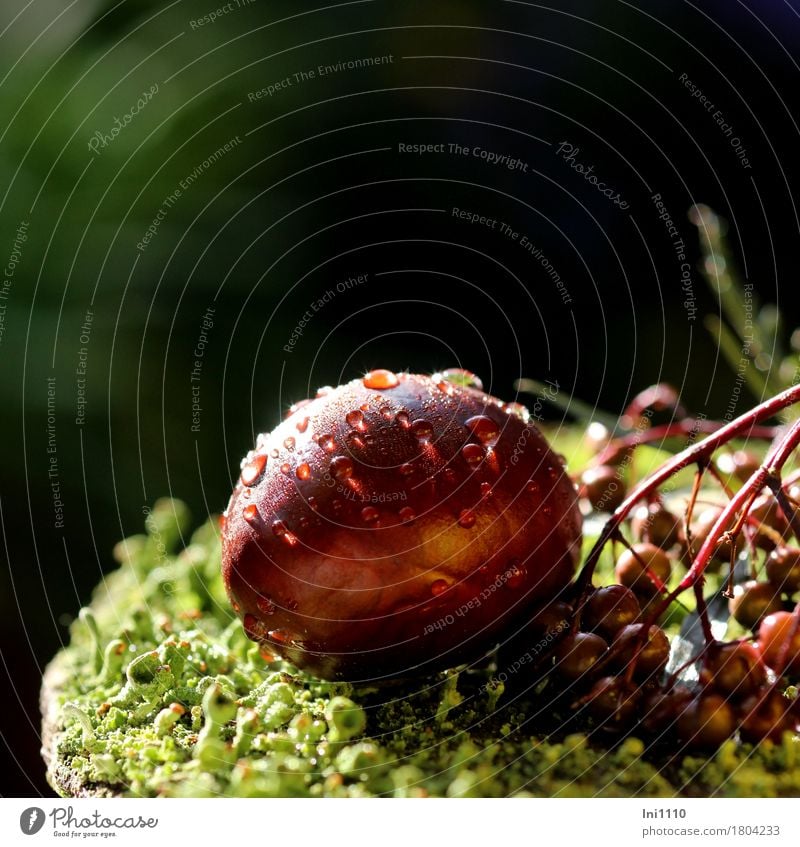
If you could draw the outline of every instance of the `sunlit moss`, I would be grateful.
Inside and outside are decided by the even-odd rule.
[[[186,522],[185,510],[162,503],[148,533],[116,548],[121,567],[99,585],[90,608],[73,623],[71,644],[56,657],[45,680],[52,696],[50,717],[58,729],[48,778],[61,793],[102,786],[120,794],[151,796],[548,796],[797,795],[800,791],[796,744],[788,736],[782,745],[765,744],[756,749],[730,742],[711,758],[688,757],[676,763],[647,753],[641,740],[632,737],[611,748],[578,733],[539,738],[523,697],[512,698],[490,683],[491,669],[452,672],[383,690],[317,681],[259,651],[246,637],[228,606],[219,572],[220,545],[212,522],[198,530],[184,549],[176,551],[180,534],[167,517]]]

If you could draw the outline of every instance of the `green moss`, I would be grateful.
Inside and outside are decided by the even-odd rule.
[[[800,792],[795,740],[753,748],[730,742],[709,759],[688,757],[676,762],[646,750],[641,740],[632,737],[611,748],[578,732],[545,735],[524,692],[506,690],[492,679],[492,668],[455,672],[378,689],[318,681],[265,654],[246,638],[226,599],[219,571],[220,551],[216,528],[211,522],[199,529],[183,549],[177,550],[189,519],[183,504],[161,500],[146,517],[147,534],[122,541],[114,551],[121,566],[97,588],[93,601],[72,625],[71,644],[55,658],[50,676],[62,679],[55,693],[58,730],[49,776],[56,790],[66,790],[65,771],[85,785],[104,783],[120,794],[144,796],[600,796],[797,796]]]

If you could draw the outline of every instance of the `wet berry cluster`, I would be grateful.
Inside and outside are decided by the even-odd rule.
[[[608,537],[625,548],[615,558],[616,585],[585,589],[572,614],[573,629],[556,650],[552,670],[554,677],[579,686],[572,708],[584,712],[599,728],[623,733],[634,731],[653,740],[709,752],[734,735],[747,742],[775,741],[800,725],[800,713],[792,684],[800,678],[800,619],[796,604],[800,590],[800,549],[793,540],[792,521],[800,496],[798,485],[751,486],[754,493],[724,532],[725,506],[706,502],[699,482],[705,471],[729,499],[758,473],[763,461],[749,451],[738,450],[698,463],[698,484],[683,515],[674,514],[664,504],[656,485],[640,505],[633,507]],[[728,589],[730,615],[749,635],[725,643],[713,639],[705,608],[706,640],[699,653],[669,674],[664,673],[670,656],[670,641],[656,622],[692,578],[682,579],[676,592],[669,594],[677,578],[694,574],[693,566],[705,545],[709,549],[700,574],[719,572]],[[592,425],[586,437],[600,461],[582,473],[576,483],[586,510],[614,513],[626,500],[625,468],[633,448],[629,439],[609,439],[604,427]],[[734,581],[734,564],[744,551],[751,578]]]
[[[549,680],[545,692],[563,706],[560,715],[595,729],[600,734],[625,735],[634,733],[656,745],[711,752],[732,736],[751,743],[780,740],[783,733],[800,727],[800,712],[795,701],[784,693],[788,684],[800,678],[800,635],[794,614],[782,608],[779,593],[787,591],[787,583],[758,582],[758,586],[769,586],[770,598],[778,594],[781,610],[766,611],[760,607],[754,637],[725,642],[710,640],[696,658],[667,675],[671,641],[657,621],[657,601],[670,581],[672,568],[684,559],[679,536],[667,531],[662,538],[668,549],[656,546],[652,540],[639,540],[616,557],[617,583],[589,589],[580,595],[552,603],[533,616],[523,638],[529,647],[554,641],[556,646],[538,663],[539,679]],[[775,573],[774,559],[781,558],[783,575],[787,559],[796,565],[799,560],[790,548],[777,547],[770,554],[770,571]],[[637,538],[655,538],[642,510],[632,522]],[[664,528],[673,523],[662,505],[648,511],[657,515]]]

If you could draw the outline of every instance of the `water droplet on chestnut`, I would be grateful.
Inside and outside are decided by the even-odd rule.
[[[399,380],[396,374],[388,370],[378,369],[370,372],[363,377],[363,384],[367,389],[381,390],[390,389],[395,387],[399,384]]]
[[[265,455],[261,454],[255,456],[252,460],[243,467],[241,471],[241,479],[243,484],[247,486],[253,486],[259,481],[264,471],[267,459]]]
[[[422,419],[417,419],[411,423],[411,431],[416,438],[420,443],[425,444],[429,442],[433,434],[433,428],[429,421]]]
[[[346,423],[354,429],[366,432],[367,426],[365,422],[363,413],[359,410],[352,410],[345,417]]]
[[[379,512],[376,508],[371,506],[367,506],[362,509],[361,514],[363,520],[367,523],[374,523],[378,520],[379,516]]]
[[[476,518],[473,512],[468,509],[464,509],[459,513],[458,520],[458,524],[463,528],[468,529],[474,526],[476,522]]]
[[[483,443],[492,443],[497,439],[499,432],[499,427],[493,420],[483,415],[477,415],[466,420],[466,426],[472,433],[476,437]]]
[[[317,442],[320,448],[327,452],[331,452],[335,450],[336,446],[335,441],[332,435],[328,434],[324,434],[319,436],[318,442]]]
[[[346,456],[338,456],[331,461],[330,470],[333,477],[339,480],[344,480],[352,476],[354,469],[353,462]]]
[[[467,444],[462,448],[461,453],[462,456],[468,465],[473,468],[477,467],[481,463],[485,456],[485,451],[479,444]]]

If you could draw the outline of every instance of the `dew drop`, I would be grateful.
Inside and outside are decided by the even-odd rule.
[[[259,641],[265,637],[266,631],[265,625],[251,613],[246,613],[243,619],[243,624],[246,635],[250,640]]]
[[[444,579],[440,579],[433,582],[430,587],[431,592],[434,596],[438,596],[444,593],[448,588],[448,584]]]
[[[308,480],[311,475],[311,470],[310,466],[306,463],[301,463],[297,468],[295,472],[298,479],[303,480]]]
[[[458,480],[457,474],[452,468],[448,467],[442,471],[442,475],[444,479],[447,483],[451,485],[455,485]]]
[[[281,538],[285,536],[288,531],[288,528],[283,520],[276,520],[272,523],[271,528],[273,533],[276,537]]]
[[[411,425],[410,422],[408,413],[404,411],[401,411],[396,414],[395,419],[398,425],[403,429],[409,429]]]
[[[487,465],[494,473],[499,474],[501,470],[501,457],[499,453],[496,449],[489,448],[487,451],[486,460]]]
[[[488,482],[482,482],[480,485],[480,492],[482,497],[487,497],[491,496],[492,492],[492,485]]]
[[[363,439],[355,432],[351,432],[347,434],[345,439],[348,446],[351,450],[356,450],[363,449],[365,443]]]
[[[365,422],[363,413],[359,410],[354,410],[347,413],[345,419],[348,425],[353,428],[362,432],[366,431],[367,427]]]
[[[407,523],[415,519],[416,515],[414,511],[411,507],[406,506],[400,509],[399,514],[400,519],[405,523]]]
[[[341,499],[336,498],[331,501],[331,507],[336,514],[341,511],[343,507],[343,503]]]
[[[476,522],[476,518],[473,512],[468,509],[464,509],[459,513],[458,524],[463,528],[468,529],[474,526]]]
[[[487,416],[482,415],[478,415],[467,419],[465,423],[476,438],[485,443],[489,443],[495,441],[499,434],[499,429],[497,424]]]
[[[542,505],[542,514],[545,516],[549,516],[551,515],[553,511],[552,507],[548,505],[544,505],[543,507]]]
[[[270,452],[270,454],[273,458],[277,458],[279,455],[279,451],[277,448],[273,448]]]
[[[484,448],[477,444],[467,444],[462,448],[461,453],[462,456],[469,466],[473,468],[477,467],[484,458]]]
[[[296,424],[296,428],[298,432],[302,434],[307,431],[310,419],[307,415],[299,420]]]
[[[437,383],[437,388],[451,398],[454,394],[454,388],[452,384],[444,380],[442,380]]]
[[[318,444],[320,448],[327,452],[331,452],[335,450],[336,446],[335,441],[332,435],[328,434],[324,434],[319,436]]]
[[[475,374],[467,370],[456,368],[452,368],[446,370],[441,373],[442,378],[446,381],[459,386],[477,389],[479,391],[483,390],[482,380]]]
[[[314,496],[309,496],[307,502],[309,508],[316,511],[319,507],[317,500]]]
[[[516,589],[523,583],[526,576],[526,570],[517,563],[512,563],[506,572],[506,586],[512,589]]]
[[[316,398],[320,398],[330,394],[334,389],[330,386],[323,386],[318,389],[316,394]]]
[[[415,472],[415,468],[413,464],[409,463],[403,463],[398,468],[398,473],[402,476],[410,476]]]
[[[245,521],[250,525],[254,527],[260,527],[261,523],[261,518],[256,505],[254,504],[250,504],[243,509],[242,515]]]
[[[273,642],[284,645],[290,643],[291,639],[291,636],[283,630],[270,630],[267,634],[268,639]]]
[[[539,492],[540,488],[539,484],[531,478],[528,483],[526,487],[527,492],[532,494],[536,494]]]
[[[285,475],[289,475],[291,468],[289,464],[290,463],[283,463],[280,468],[281,472]]]
[[[336,479],[343,480],[352,476],[353,472],[353,463],[347,456],[338,456],[331,461],[330,468],[331,473]]]
[[[411,425],[411,430],[413,434],[419,442],[425,444],[429,442],[433,434],[433,427],[426,419],[416,419]]]
[[[379,410],[382,417],[387,420],[391,420],[393,410],[392,406],[384,405]]]
[[[290,436],[283,441],[285,449],[289,451],[294,451],[296,442],[294,437]]]
[[[530,414],[527,408],[522,404],[514,402],[503,404],[502,409],[508,414],[518,418],[527,424],[530,418]]]
[[[270,598],[264,597],[259,597],[256,604],[258,609],[264,616],[269,616],[275,613],[275,604]]]
[[[292,415],[313,401],[309,399],[305,399],[300,401],[299,401],[291,406],[288,411],[286,417],[288,417]]]
[[[259,651],[259,654],[265,663],[270,664],[276,660],[275,655],[268,650],[265,645],[262,644]]]
[[[256,456],[242,468],[241,475],[242,483],[247,486],[253,486],[259,481],[265,469],[267,458],[265,455],[261,454]]]
[[[367,506],[362,509],[361,514],[363,520],[367,523],[375,523],[379,517],[379,513],[377,509],[371,506]]]
[[[363,378],[363,383],[366,388],[380,390],[388,389],[396,387],[399,383],[397,375],[390,371],[382,369],[377,369],[366,374]]]

